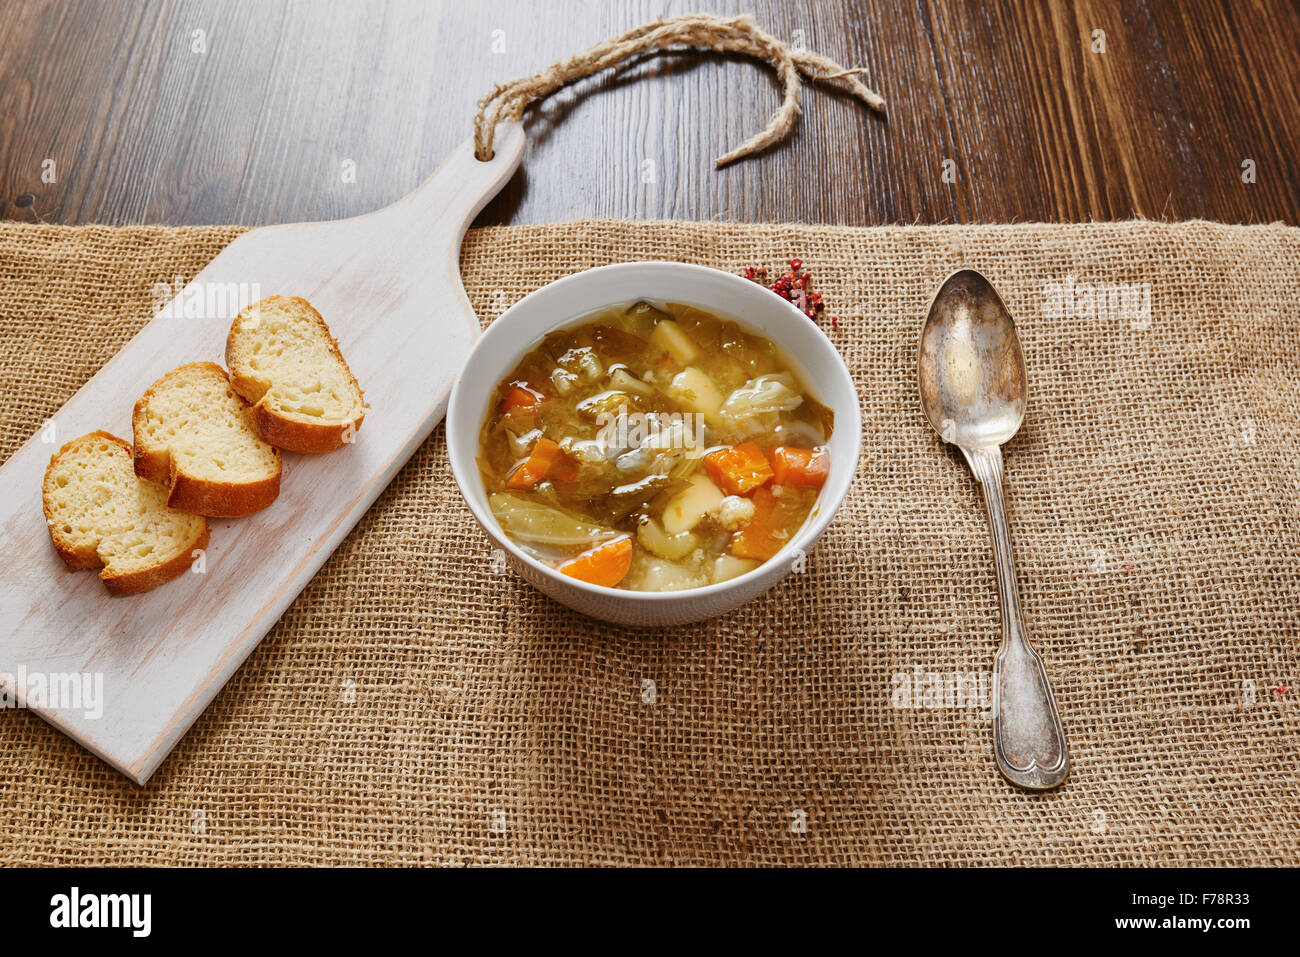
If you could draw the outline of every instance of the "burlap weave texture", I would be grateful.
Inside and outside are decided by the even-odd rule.
[[[450,479],[441,428],[419,451],[144,789],[136,787],[27,712],[0,712],[0,862],[36,864],[544,863],[733,864],[1291,864],[1300,823],[1300,667],[1300,230],[1191,223],[850,228],[682,223],[584,222],[471,231],[461,256],[467,290],[485,321],[534,288],[578,269],[631,259],[680,259],[733,271],[801,256],[841,322],[829,329],[861,388],[865,446],[855,489],[806,566],[763,599],[717,621],[656,634],[576,618],[497,566]],[[964,464],[927,429],[915,398],[915,350],[920,321],[937,284],[961,265],[978,267],[997,284],[1018,322],[1029,369],[1029,416],[1004,453],[1027,627],[1049,666],[1075,767],[1061,791],[1033,797],[1005,785],[993,765],[989,727],[978,698],[999,631],[991,553],[977,488]],[[0,224],[0,459],[8,456],[148,319],[154,283],[192,276],[241,230],[233,227],[67,228]]]

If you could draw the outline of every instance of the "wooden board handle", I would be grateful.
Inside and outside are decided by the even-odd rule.
[[[517,169],[526,143],[521,123],[511,122],[500,125],[493,159],[482,162],[475,157],[473,139],[467,140],[454,149],[435,172],[414,191],[395,203],[378,211],[374,215],[383,217],[392,214],[408,217],[414,208],[417,215],[427,220],[431,226],[457,223],[462,236],[479,212],[500,190]]]

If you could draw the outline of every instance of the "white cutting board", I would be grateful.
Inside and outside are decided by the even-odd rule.
[[[449,392],[480,329],[459,279],[459,249],[468,224],[518,167],[525,139],[519,124],[503,124],[496,134],[494,159],[479,163],[467,141],[418,189],[386,209],[348,220],[258,228],[238,237],[180,293],[176,313],[190,291],[225,282],[259,287],[261,297],[278,294],[306,297],[327,320],[370,405],[354,445],[315,457],[285,453],[281,495],[270,508],[243,519],[213,519],[203,574],[186,574],[142,596],[110,597],[94,572],[68,572],[54,552],[42,512],[41,483],[51,455],[62,443],[99,428],[131,441],[130,412],[135,401],[152,382],[177,365],[206,359],[222,364],[230,317],[192,318],[159,314],[55,414],[56,442],[33,436],[0,471],[0,676],[28,674],[23,687],[7,682],[22,704],[33,675],[102,674],[102,716],[36,707],[41,716],[139,784],[147,779],[444,415]]]

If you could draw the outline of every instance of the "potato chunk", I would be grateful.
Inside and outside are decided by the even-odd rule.
[[[760,563],[754,560],[741,558],[728,554],[723,554],[714,559],[711,566],[711,581],[715,583],[731,579],[739,576],[759,567]]]
[[[690,338],[674,320],[666,319],[657,323],[649,339],[655,345],[671,354],[676,361],[684,365],[694,361],[698,355],[698,350]]]
[[[664,531],[671,536],[693,529],[705,516],[720,505],[724,497],[722,492],[713,481],[703,474],[697,474],[692,477],[690,485],[671,499],[665,508],[662,520]]]
[[[719,410],[724,402],[724,397],[713,381],[707,374],[695,367],[688,367],[673,378],[667,391],[671,397],[693,411],[703,414],[706,421],[712,423],[717,421]]]

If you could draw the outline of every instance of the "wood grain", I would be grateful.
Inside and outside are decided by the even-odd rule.
[[[1300,221],[1300,6],[1285,0],[1102,0],[900,4],[889,0],[807,4],[784,0],[535,4],[523,2],[207,0],[137,3],[114,0],[24,0],[8,4],[0,46],[0,216],[60,223],[271,223],[329,219],[365,213],[406,195],[468,134],[475,101],[495,83],[531,72],[625,28],[665,15],[704,10],[754,13],[764,29],[870,71],[865,79],[887,98],[883,120],[845,97],[809,89],[797,136],[760,157],[715,172],[711,159],[759,128],[778,101],[771,71],[739,58],[688,53],[648,60],[618,74],[592,78],[530,112],[525,166],[478,222],[521,223],[599,217],[828,222],[850,224],[1203,217],[1231,222]],[[1254,160],[1257,182],[1242,183],[1242,162]],[[192,52],[194,30],[204,30],[207,53]],[[45,159],[55,160],[56,183],[41,180]],[[1092,52],[1093,30],[1105,31],[1105,53]],[[945,158],[954,161],[955,183],[942,180]],[[355,162],[356,182],[343,181],[347,160]]]

